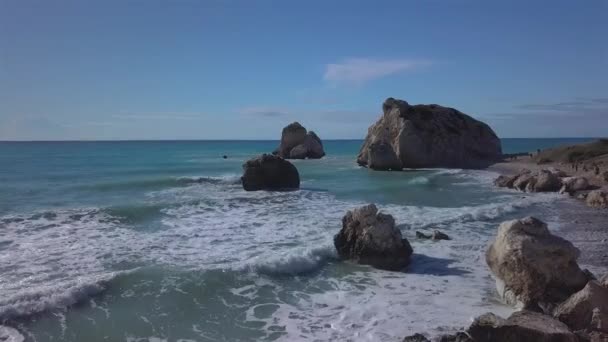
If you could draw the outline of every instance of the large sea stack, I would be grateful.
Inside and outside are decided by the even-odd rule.
[[[403,168],[440,167],[469,168],[482,168],[498,160],[502,155],[501,142],[494,132],[488,125],[473,118],[455,109],[434,104],[428,105],[409,105],[406,101],[389,98],[383,103],[383,116],[369,128],[367,136],[357,159],[358,164],[377,170],[399,170]]]
[[[281,141],[279,146],[275,153],[281,157],[287,159],[317,159],[322,158],[325,154],[321,139],[312,131],[308,131],[299,122],[294,122],[285,127],[282,131]]]

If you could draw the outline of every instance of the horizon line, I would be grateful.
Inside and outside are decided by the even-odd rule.
[[[4,140],[0,139],[0,143],[42,143],[47,142],[51,143],[72,142],[277,142],[281,139],[76,139],[54,140]],[[499,137],[499,139],[576,139],[602,139],[607,137]],[[364,141],[366,138],[335,138],[333,139],[322,139],[322,141]]]

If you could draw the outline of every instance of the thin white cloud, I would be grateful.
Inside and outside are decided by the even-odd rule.
[[[202,118],[204,115],[203,113],[175,112],[153,112],[149,113],[143,112],[122,112],[119,114],[112,115],[112,117],[116,119],[133,120],[176,120],[174,119],[183,120],[193,120]]]
[[[331,64],[327,64],[323,78],[326,81],[333,83],[342,83],[360,85],[373,80],[392,75],[415,70],[431,65],[431,61],[404,59],[390,59],[384,60],[364,58],[349,58],[339,63]]]
[[[285,116],[290,113],[286,110],[281,108],[271,107],[247,107],[238,109],[238,112],[241,114],[254,116],[273,117]]]

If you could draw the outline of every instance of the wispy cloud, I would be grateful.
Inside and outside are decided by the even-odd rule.
[[[287,116],[290,112],[282,108],[270,107],[246,107],[238,109],[238,112],[241,114],[254,116],[271,117],[276,117]]]
[[[578,98],[573,101],[550,103],[543,103],[525,104],[517,106],[518,109],[526,110],[541,111],[565,112],[575,114],[582,112],[586,112],[593,111],[591,112],[602,111],[608,113],[608,98]]]
[[[193,120],[202,118],[204,115],[204,113],[194,112],[121,112],[121,113],[112,115],[112,117],[116,119],[133,120]]]
[[[340,83],[360,85],[370,81],[384,77],[409,71],[417,70],[433,64],[430,61],[405,59],[388,59],[350,58],[338,63],[327,64],[323,78],[324,80],[335,84]]]

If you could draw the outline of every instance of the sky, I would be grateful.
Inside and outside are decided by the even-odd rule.
[[[500,137],[598,137],[608,135],[608,0],[564,1],[476,1],[470,0],[371,1],[165,0],[32,1],[28,0],[0,0],[0,140],[231,139],[279,139],[282,127],[296,120],[325,139],[363,139],[369,126],[381,115],[382,103],[388,96],[405,100],[411,104],[434,103],[457,109],[491,125]]]

